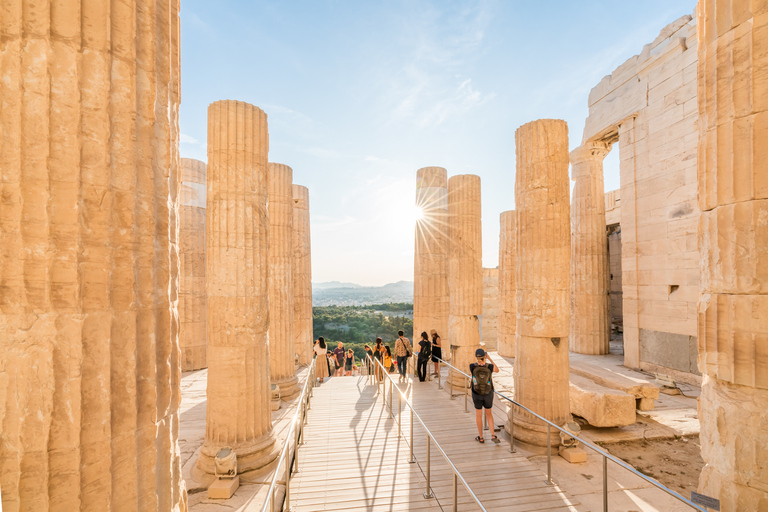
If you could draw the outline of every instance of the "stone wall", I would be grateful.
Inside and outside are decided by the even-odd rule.
[[[187,509],[179,455],[180,352],[178,342],[178,209],[179,7],[179,2],[101,2],[23,0],[2,3],[0,18],[0,159],[2,198],[0,217],[0,478],[3,511],[177,511]]]
[[[696,21],[690,16],[684,16],[664,28],[655,40],[601,81],[589,94],[589,116],[586,121],[582,142],[615,140],[618,132],[621,171],[620,214],[625,365],[658,371],[696,372],[688,356],[696,338],[696,306],[699,288],[698,254],[696,232],[700,213],[696,201],[697,122],[698,118],[696,81],[697,61]]]
[[[498,302],[499,294],[498,290],[499,278],[499,268],[483,268],[483,306],[481,324],[481,342],[485,344],[485,350],[496,350],[498,342]]]

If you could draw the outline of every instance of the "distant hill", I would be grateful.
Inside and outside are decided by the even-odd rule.
[[[313,290],[322,290],[338,288],[362,288],[362,285],[354,283],[348,283],[336,281],[330,281],[332,282],[312,283]]]
[[[413,281],[400,281],[395,283],[391,283],[377,287],[367,287],[351,283],[332,282],[328,283],[313,283],[313,306],[327,306],[331,305],[350,306],[356,306],[387,303],[413,303]],[[337,286],[327,286],[333,284]]]

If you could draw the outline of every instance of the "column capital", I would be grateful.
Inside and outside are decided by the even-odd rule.
[[[571,164],[574,164],[589,160],[596,161],[602,161],[609,152],[611,148],[611,144],[601,141],[590,141],[577,148],[570,152],[570,160]]]

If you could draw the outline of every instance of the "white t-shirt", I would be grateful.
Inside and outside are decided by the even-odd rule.
[[[320,343],[316,344],[315,343],[314,350],[317,355],[323,355],[327,353],[327,348],[321,348],[319,344]]]

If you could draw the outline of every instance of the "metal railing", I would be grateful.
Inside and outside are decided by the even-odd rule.
[[[501,398],[511,403],[509,420],[510,452],[515,454],[514,441],[514,406],[518,407],[544,422],[547,426],[547,484],[553,485],[551,474],[551,429],[554,428],[593,450],[602,456],[603,465],[603,511],[608,512],[608,460],[610,460],[690,507],[701,512],[707,512],[707,509],[700,507],[676,492],[668,488],[654,479],[645,475],[623,461],[611,455],[592,443],[574,435],[570,432],[550,421],[514,400],[495,390],[493,392]],[[442,364],[465,376],[465,413],[469,390],[468,383],[471,378],[468,374],[460,370],[444,360],[437,358]],[[451,386],[451,399],[453,399],[452,380],[449,372],[449,379]],[[438,372],[438,385],[440,385],[440,372]]]
[[[260,512],[269,512],[272,505],[272,512],[277,512],[280,508],[276,496],[278,479],[281,467],[284,467],[285,493],[283,510],[290,510],[290,481],[292,472],[298,472],[299,456],[299,447],[304,441],[304,427],[307,422],[307,412],[310,408],[310,401],[316,378],[316,363],[317,359],[313,359],[308,369],[307,376],[301,391],[298,407],[295,412],[275,469],[265,502]],[[290,457],[290,449],[292,438],[294,447],[292,460]]]
[[[398,436],[402,435],[401,421],[403,400],[410,411],[410,454],[409,463],[415,463],[414,450],[414,417],[421,424],[427,434],[426,445],[426,466],[425,470],[426,482],[426,491],[423,495],[426,500],[434,497],[431,488],[431,444],[433,443],[450,467],[453,473],[453,512],[458,511],[458,484],[460,480],[466,490],[483,512],[488,512],[477,496],[429,430],[401,389],[395,385],[392,377],[379,360],[367,356],[374,371],[368,373],[369,381],[377,385],[377,393],[382,393],[382,408],[386,407],[387,401],[386,381],[390,382],[389,401],[390,418],[395,416],[392,407],[393,388],[398,390],[398,407],[399,411],[397,416],[398,430]],[[379,384],[381,384],[381,389],[379,392]]]

